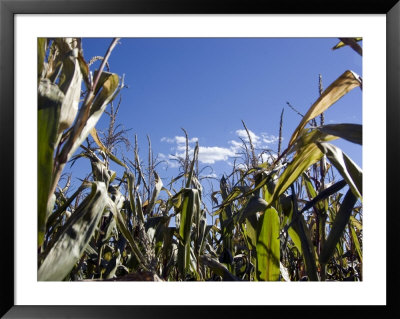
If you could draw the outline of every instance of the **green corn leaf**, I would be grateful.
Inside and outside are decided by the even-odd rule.
[[[256,249],[257,253],[256,276],[257,280],[268,281],[278,281],[280,273],[280,241],[279,237],[280,225],[280,220],[277,211],[272,207],[265,210],[265,213],[260,218],[258,222],[257,237],[257,242]]]
[[[133,174],[129,172],[127,173],[126,173],[128,185],[129,201],[130,207],[133,214],[133,216],[137,216],[137,214],[135,202],[135,196],[134,191],[135,179]],[[144,222],[144,220],[141,221]]]
[[[322,158],[323,154],[319,148],[313,143],[300,149],[292,161],[278,179],[270,205],[281,195],[282,195],[295,180],[312,165],[317,162]]]
[[[234,224],[243,222],[245,218],[249,218],[250,216],[254,215],[258,212],[264,212],[268,205],[268,203],[263,199],[255,196],[251,196],[248,201],[245,207],[239,212],[232,217],[232,218],[228,221],[233,220]]]
[[[257,214],[256,216],[255,214],[248,217],[245,222],[241,224],[242,229],[246,237],[246,240],[250,250],[254,250],[256,249],[257,237],[257,225],[258,221],[257,218]]]
[[[198,213],[199,208],[200,210],[200,200],[198,191],[194,189],[185,189],[183,194],[184,198],[182,203],[182,207],[180,215],[179,235],[181,239],[178,248],[178,264],[179,270],[181,274],[185,274],[189,270],[190,264],[190,240],[193,220],[193,216]]]
[[[318,143],[317,145],[330,161],[334,167],[338,170],[353,192],[356,196],[362,200],[362,170],[344,153],[340,149],[333,145],[328,143]]]
[[[293,144],[288,153],[288,154],[299,151],[301,149],[310,144],[318,142],[325,142],[334,140],[338,138],[337,136],[331,135],[322,131],[318,128],[305,128],[300,131],[300,132],[296,140]]]
[[[91,239],[98,224],[109,199],[105,184],[101,182],[93,182],[91,192],[79,206],[75,212],[70,217],[60,233],[55,243],[49,249],[43,261],[38,270],[38,281],[60,281],[64,279],[72,269],[84,252],[86,247]]]
[[[38,247],[43,243],[47,218],[50,212],[47,211],[49,198],[51,194],[49,194],[52,181],[53,165],[53,155],[57,146],[57,135],[61,106],[65,95],[60,91],[58,87],[45,78],[39,82],[38,99]]]
[[[186,184],[186,188],[190,188],[190,186],[192,182],[192,178],[194,170],[194,165],[197,160],[198,156],[199,146],[198,147],[198,142],[196,142],[196,145],[194,150],[193,159],[191,163],[190,170],[189,168],[188,178]]]
[[[145,225],[145,229],[149,237],[149,239],[153,242],[155,249],[156,256],[158,255],[162,247],[164,238],[164,233],[169,230],[168,229],[168,225],[170,220],[170,217],[166,216],[159,216],[155,217],[147,218]]]
[[[291,233],[289,228],[289,233],[296,246],[299,250],[302,253],[306,267],[307,274],[310,281],[318,281],[316,262],[314,247],[312,243],[310,233],[305,221],[301,214],[293,224],[293,229]],[[296,232],[298,240],[294,234]],[[301,241],[299,246],[298,239]],[[301,249],[299,249],[300,245]]]
[[[200,217],[199,215],[199,221],[197,224],[197,241],[196,239],[197,244],[195,248],[198,253],[201,253],[203,249],[204,245],[204,241],[206,234],[210,231],[206,232],[207,226],[207,219],[205,211],[201,211],[199,208]]]
[[[354,207],[357,201],[357,197],[353,193],[350,189],[346,194],[341,205],[339,210],[334,219],[332,227],[319,257],[320,264],[326,264],[333,253],[335,248],[341,237],[347,224],[349,223],[350,217]]]
[[[358,255],[361,262],[361,264],[363,260],[362,257],[362,253],[360,243],[357,236],[351,221],[350,226],[350,228],[352,239],[356,249]]]
[[[302,247],[301,240],[298,234],[294,229],[295,228],[291,227],[288,229],[288,233],[293,242],[295,246],[302,255]]]
[[[317,195],[317,193],[311,181],[311,180],[306,173],[303,173],[302,176],[304,184],[305,185],[310,199],[315,199]],[[317,207],[320,212],[324,210],[325,208],[324,204],[319,201],[315,203]],[[309,206],[312,207],[313,205]]]
[[[350,216],[350,218],[352,225],[358,229],[358,230],[362,230],[363,227],[362,226],[361,222],[354,217],[355,216]]]
[[[317,196],[315,190],[311,191],[311,195],[316,197],[311,200],[305,204],[300,213],[301,214],[309,209],[315,205],[317,205],[317,206],[320,211],[324,211],[325,210],[325,206],[321,203],[321,201],[336,193],[345,186],[348,184],[343,180],[337,182],[329,187],[321,191]],[[309,183],[307,187],[312,187]],[[302,176],[304,177],[307,175],[305,174]]]
[[[356,231],[354,229],[353,225],[350,226],[351,237],[353,241],[354,245],[355,247],[356,245],[356,250],[361,262],[362,262],[362,253],[360,243],[357,236]]]
[[[357,144],[362,145],[362,125],[358,124],[348,124],[345,123],[341,124],[331,124],[322,126],[317,128],[320,132],[331,135],[336,136]]]

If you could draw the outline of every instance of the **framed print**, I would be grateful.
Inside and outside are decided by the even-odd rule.
[[[396,1],[346,1],[342,6],[336,1],[291,1],[280,4],[241,3],[158,1],[0,1],[1,29],[0,119],[3,177],[1,315],[7,318],[155,317],[164,316],[242,316],[266,311],[291,316],[319,311],[348,317],[363,314],[396,316],[395,294],[396,208],[393,199],[396,191],[399,84],[400,4]]]

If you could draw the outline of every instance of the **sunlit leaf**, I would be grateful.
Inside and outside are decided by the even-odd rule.
[[[340,40],[341,41],[332,48],[334,50],[335,50],[345,46],[349,46],[361,56],[362,56],[362,49],[360,45],[357,42],[361,41],[363,39],[360,37],[356,38],[339,38]]]
[[[95,142],[104,153],[108,155],[111,160],[123,167],[127,168],[126,164],[125,164],[114,155],[112,153],[109,149],[107,149],[101,141],[98,135],[97,131],[95,127],[94,126],[90,132],[90,134]]]
[[[347,45],[342,41],[341,41],[335,45],[332,49],[333,50],[335,50],[343,47]],[[362,39],[362,37],[358,37],[356,38],[351,38],[353,39],[357,42],[361,41]]]
[[[312,143],[299,150],[294,158],[291,163],[289,163],[285,170],[278,179],[274,192],[272,201],[275,201],[280,195],[284,193],[293,182],[305,171],[312,165],[318,161],[322,158],[323,154],[319,148],[313,143]]]
[[[331,124],[318,127],[317,129],[323,133],[333,135],[344,139],[357,144],[362,145],[362,125],[358,124],[347,124],[343,123],[345,124]]]
[[[95,96],[93,103],[89,100],[86,101],[90,107],[88,116],[85,122],[85,115],[83,106],[78,114],[78,118],[73,127],[73,129],[61,152],[60,157],[61,162],[68,160],[87,137],[92,129],[95,127],[106,107],[114,97],[119,85],[119,79],[117,74],[103,72],[99,82],[98,88],[95,92],[99,93]]]
[[[317,145],[321,150],[327,157],[330,161],[333,166],[338,170],[353,192],[358,198],[362,199],[362,170],[344,153],[340,149],[335,146],[331,144],[325,143],[321,143]]]
[[[350,227],[351,235],[351,236],[356,249],[358,255],[361,262],[363,261],[361,247],[356,233],[352,224],[352,222]]]
[[[79,50],[76,46],[76,42],[71,38],[57,38],[55,41],[60,50],[60,54],[62,66],[61,74],[60,75],[61,79],[59,83],[60,89],[65,95],[61,109],[59,130],[58,133],[62,133],[65,129],[69,128],[74,121],[77,114],[80,97],[82,81],[82,75],[78,60],[77,58]]]
[[[257,280],[270,281],[278,281],[280,273],[280,238],[279,240],[280,222],[277,211],[272,207],[267,209],[258,222],[258,226],[257,233],[258,233],[256,249],[257,253],[257,257],[256,274]]]
[[[316,117],[325,111],[338,100],[351,90],[360,85],[360,80],[358,75],[353,72],[348,70],[346,71],[325,90],[320,96],[317,100],[310,108],[298,126],[295,130],[289,142],[289,146],[291,146],[297,138],[300,132],[305,126],[308,122]]]

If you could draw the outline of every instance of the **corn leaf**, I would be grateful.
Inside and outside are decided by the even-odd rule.
[[[357,202],[357,198],[350,189],[349,189],[344,198],[339,210],[334,219],[330,232],[319,257],[320,264],[326,264],[329,260],[333,253],[335,248],[341,237],[347,224],[349,223],[350,217],[355,204]]]
[[[38,80],[40,80],[41,79],[43,75],[43,71],[45,66],[45,62],[47,43],[47,39],[45,38],[39,38],[37,39],[38,59]]]
[[[93,127],[90,132],[90,134],[95,142],[104,153],[108,155],[110,159],[119,165],[124,167],[127,168],[128,168],[126,164],[125,164],[121,161],[114,155],[112,153],[109,149],[107,149],[101,141],[98,135],[97,131],[95,127]]]
[[[293,225],[293,230],[291,233],[292,241],[295,237],[294,243],[298,249],[298,241],[296,245],[297,237],[293,234],[296,233],[298,238],[300,239],[300,243],[301,249],[299,249],[303,256],[305,264],[308,277],[310,281],[318,281],[316,262],[314,247],[312,243],[310,233],[302,215],[299,215]]]
[[[350,218],[352,225],[358,229],[358,230],[362,230],[363,227],[362,226],[361,222],[357,220],[354,216],[351,216]]]
[[[361,56],[362,56],[362,50],[361,46],[356,42],[358,42],[362,40],[362,38],[340,38],[339,37],[340,41],[333,49],[337,49],[339,45],[339,47],[345,46],[349,46],[356,52]]]
[[[318,143],[318,146],[321,150],[327,157],[330,161],[333,166],[338,170],[353,192],[356,196],[362,200],[362,170],[344,153],[340,149],[335,146],[331,144],[325,143]]]
[[[202,263],[208,267],[216,274],[222,277],[224,281],[239,281],[240,279],[232,274],[227,268],[226,266],[222,264],[218,261],[210,256],[211,255],[202,255],[201,258]]]
[[[342,41],[338,42],[332,49],[333,50],[335,50],[343,47],[347,45],[347,44]],[[350,38],[348,39],[353,39],[357,42],[358,42],[362,40],[362,37],[359,37],[355,38]]]
[[[258,212],[264,212],[268,205],[268,203],[263,199],[255,196],[251,196],[247,202],[244,208],[236,214],[230,219],[229,218],[226,222],[233,220],[234,224],[243,222],[244,219],[256,214]]]
[[[302,255],[302,250],[301,240],[298,234],[294,229],[295,228],[291,227],[288,229],[288,233],[293,242],[295,246]]]
[[[331,135],[327,133],[323,132],[317,128],[304,128],[299,134],[295,142],[290,149],[288,153],[288,154],[299,151],[299,150],[308,145],[312,143],[321,142],[325,142],[334,140],[338,138],[337,136]]]
[[[279,237],[280,225],[280,220],[277,211],[272,207],[265,210],[265,213],[260,218],[258,222],[257,237],[257,243],[256,247],[257,255],[256,276],[257,280],[268,281],[278,281],[280,273],[280,241]]]
[[[157,198],[163,186],[162,180],[161,179],[155,171],[154,170],[155,181],[155,185],[152,192],[152,197],[149,203],[146,208],[145,213],[146,215],[150,213],[154,207],[156,203]]]
[[[61,109],[59,130],[58,133],[61,134],[65,129],[69,128],[75,119],[78,112],[78,107],[80,99],[82,80],[82,75],[78,60],[78,48],[74,48],[74,42],[71,42],[72,39],[68,38],[58,38],[56,41],[61,51],[60,55],[64,58],[61,60],[62,68],[60,76],[61,78],[59,85],[61,90],[65,95]]]
[[[135,202],[135,198],[134,187],[135,183],[134,179],[135,179],[133,174],[129,172],[127,174],[126,172],[128,186],[129,200],[130,207],[132,212],[133,216],[137,216],[137,214]],[[144,222],[144,220],[141,221]]]
[[[200,200],[198,191],[194,189],[185,189],[183,194],[184,198],[182,203],[182,207],[180,215],[179,235],[181,239],[179,243],[178,250],[178,267],[181,274],[185,274],[189,270],[190,264],[190,238],[192,229],[193,217],[196,213],[197,215],[200,208]]]
[[[351,71],[347,70],[324,91],[317,100],[310,108],[298,126],[295,130],[290,140],[289,145],[290,146],[292,145],[299,135],[301,131],[309,121],[313,119],[325,111],[337,101],[347,93],[356,87],[360,85],[360,80],[358,75]]]
[[[97,123],[98,122],[106,107],[113,99],[118,88],[119,82],[118,75],[106,72],[103,72],[100,78],[99,83],[95,92],[97,93],[92,103],[89,98],[86,102],[90,105],[89,115],[86,121],[85,120],[84,107],[82,107],[78,115],[77,120],[69,137],[60,155],[60,161],[68,161],[76,150],[88,136],[90,132]]]
[[[302,148],[296,155],[290,164],[286,168],[279,178],[275,187],[273,197],[269,205],[285,192],[290,185],[305,171],[312,165],[318,161],[322,158],[323,154],[317,146],[313,143]]]
[[[349,141],[357,144],[362,145],[362,125],[358,124],[348,124],[345,123],[341,124],[334,124],[326,125],[319,127],[318,128],[319,131],[328,134],[342,138]]]
[[[38,97],[38,247],[43,243],[47,217],[51,213],[47,211],[50,189],[52,181],[53,163],[53,155],[57,146],[57,136],[59,119],[61,107],[64,95],[55,84],[52,84],[48,79],[44,79],[39,82]]]
[[[91,192],[79,206],[75,212],[67,221],[57,240],[49,250],[38,270],[38,281],[60,281],[65,278],[82,255],[92,236],[98,224],[109,199],[107,194],[107,190],[105,184],[101,182],[93,182]]]
[[[141,252],[138,247],[131,233],[126,225],[125,220],[122,215],[120,210],[116,207],[115,203],[111,201],[110,197],[109,199],[109,207],[116,221],[117,227],[122,234],[128,242],[136,258],[141,264],[142,267],[146,270],[147,270],[147,264],[146,260]]]
[[[350,230],[352,238],[354,244],[358,255],[361,262],[363,261],[362,257],[362,253],[360,244],[357,236],[353,226],[351,222],[350,225]]]
[[[258,220],[257,219],[257,215],[252,215],[247,218],[246,219],[245,223],[241,224],[242,229],[246,237],[246,241],[248,245],[250,250],[252,250],[256,249],[257,239],[257,224]]]

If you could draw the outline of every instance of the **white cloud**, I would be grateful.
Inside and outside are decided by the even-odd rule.
[[[199,162],[203,164],[213,164],[218,161],[224,161],[228,163],[230,158],[239,156],[239,153],[243,151],[243,141],[231,140],[228,143],[228,147],[212,146],[199,146]],[[172,138],[164,137],[160,141],[176,145],[171,148],[171,151],[176,153],[173,155],[169,155],[168,159],[164,158],[171,167],[177,167],[178,165],[176,161],[171,161],[172,158],[181,157],[185,157],[186,147],[186,140],[185,136],[176,136]],[[278,137],[264,133],[257,135],[253,131],[249,130],[250,137],[255,148],[260,149],[269,148],[269,145],[278,141]],[[246,142],[249,141],[247,133],[243,128],[235,131],[236,135],[241,138]],[[198,137],[194,137],[189,140],[189,156],[192,157],[194,149],[191,144],[198,142]]]
[[[214,146],[215,147],[204,147],[200,146],[199,149],[199,160],[201,163],[208,164],[213,164],[217,161],[227,161],[229,157],[235,156],[236,155],[232,148],[226,148]]]
[[[161,142],[174,143],[175,140],[172,138],[162,137],[161,140]]]
[[[175,158],[171,155],[166,156],[166,155],[162,153],[158,153],[158,159],[162,161],[163,161],[164,165],[165,163],[164,169],[171,168],[175,168],[179,166],[178,162],[171,159]]]
[[[164,142],[172,144],[173,143],[181,144],[185,144],[186,143],[186,139],[185,136],[176,136],[173,138],[163,137],[161,138],[161,142]],[[194,143],[198,141],[198,138],[196,137],[194,137],[188,140],[189,144]]]
[[[187,139],[183,136],[175,136],[175,140],[177,144],[185,144],[186,140]]]
[[[241,129],[236,131],[237,136],[243,139],[244,141],[249,142],[248,135],[246,131],[247,130]],[[255,134],[255,133],[250,130],[249,129],[249,134],[253,144],[256,145],[259,143],[260,137]]]
[[[261,133],[262,141],[262,142],[266,144],[270,144],[278,142],[279,138],[279,137],[273,135],[269,135],[265,133]]]

